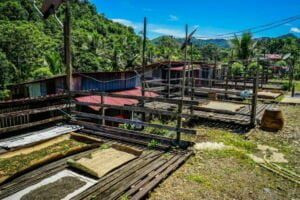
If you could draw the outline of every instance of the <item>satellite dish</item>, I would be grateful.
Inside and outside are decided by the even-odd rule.
[[[285,54],[282,59],[284,60],[288,59],[291,55],[291,53],[287,53],[289,54]]]
[[[65,0],[44,0],[44,3],[43,3],[41,12],[43,13],[45,19],[47,19],[50,15],[55,13],[55,12],[63,2]]]

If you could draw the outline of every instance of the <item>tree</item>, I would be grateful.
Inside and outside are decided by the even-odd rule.
[[[11,83],[11,80],[13,76],[13,64],[9,61],[4,53],[0,51],[0,91],[5,89],[7,84]]]
[[[13,20],[11,21],[18,20],[24,20],[28,19],[29,14],[28,13],[25,9],[23,9],[19,1],[11,0],[9,1],[0,2],[0,20]]]
[[[237,62],[234,62],[231,69],[231,73],[235,76],[241,75],[244,71],[244,67],[241,63]]]
[[[255,48],[257,43],[252,40],[252,36],[251,33],[247,32],[248,33],[243,33],[242,37],[240,38],[239,39],[236,35],[234,39],[231,40],[231,41],[236,58],[240,60],[243,64],[245,68],[244,71],[244,90],[246,87],[246,80],[248,68],[249,63],[251,58],[253,58],[255,53]]]
[[[200,51],[203,58],[208,61],[214,61],[216,57],[217,58],[219,54],[218,53],[219,51],[217,46],[213,44],[210,44],[206,45],[200,48]]]
[[[171,36],[161,36],[158,41],[156,46],[157,48],[156,54],[158,58],[167,59],[173,58],[174,59],[178,59],[180,50],[180,46],[178,42]]]
[[[64,69],[62,60],[60,54],[57,52],[50,52],[46,54],[45,57],[47,64],[52,74],[60,74],[64,73],[64,72],[63,68]]]
[[[53,40],[52,40],[38,29],[37,27],[30,23],[23,21],[17,21],[13,22],[6,22],[0,24],[0,31],[1,35],[0,40],[0,49],[5,53],[8,60],[14,65],[15,75],[13,79],[14,82],[21,82],[27,80],[31,78],[31,72],[35,70],[40,67],[44,66],[45,56],[47,51],[55,49],[55,44]]]
[[[50,67],[42,67],[40,68],[39,68],[32,72],[32,75],[33,79],[39,79],[48,78],[54,75],[52,73],[49,68]]]
[[[235,56],[243,62],[249,62],[249,59],[253,57],[255,53],[255,48],[257,43],[252,40],[252,36],[251,33],[247,32],[249,33],[243,33],[242,37],[240,38],[239,39],[236,35],[235,38],[231,40],[231,43],[235,53]]]

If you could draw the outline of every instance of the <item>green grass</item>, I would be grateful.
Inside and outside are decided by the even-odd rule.
[[[151,149],[153,149],[157,147],[160,143],[156,140],[151,140],[148,144],[148,148]]]
[[[107,149],[111,148],[111,145],[107,144],[102,144],[100,147],[101,150]]]
[[[198,174],[191,174],[187,176],[186,179],[190,181],[197,182],[195,183],[201,184],[205,186],[210,186],[211,184],[209,180],[203,176],[202,176]]]
[[[270,80],[270,81],[278,83],[285,85],[286,88],[289,82],[289,80],[275,79],[274,79]],[[295,89],[296,91],[300,91],[300,81],[299,80],[295,81],[296,80],[293,81],[295,85]]]
[[[200,127],[199,131],[200,133],[204,133],[209,140],[216,142],[221,142],[228,146],[233,146],[244,150],[248,152],[255,152],[257,147],[256,143],[252,142],[254,141],[249,141],[245,139],[245,136],[236,134],[231,132],[227,130],[217,129],[212,128]]]

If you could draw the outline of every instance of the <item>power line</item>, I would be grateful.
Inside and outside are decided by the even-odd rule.
[[[257,33],[269,30],[275,28],[276,28],[290,22],[292,22],[300,19],[300,15],[296,15],[296,16],[291,17],[276,21],[266,24],[258,26],[252,27],[242,30],[239,31],[222,34],[218,34],[213,36],[208,37],[211,38],[224,38],[224,39],[228,38],[232,38],[236,36],[241,36],[242,34],[243,33],[249,31],[247,32]],[[209,38],[207,37],[198,37],[199,39],[204,38]],[[255,30],[257,30],[256,31],[252,31]],[[260,29],[258,30],[255,29]]]

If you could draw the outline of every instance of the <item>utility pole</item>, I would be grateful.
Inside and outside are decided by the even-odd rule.
[[[146,52],[146,48],[147,32],[147,19],[145,16],[144,20],[144,24],[143,37],[143,41],[142,58],[142,74],[141,78],[142,84],[142,95],[144,98],[145,94],[145,74],[146,60],[145,56]],[[145,121],[145,113],[142,113],[142,121]],[[145,105],[145,103],[143,99],[142,101],[142,107],[146,106]]]
[[[68,0],[65,1],[66,6],[65,11],[64,32],[64,40],[65,58],[65,62],[67,78],[67,88],[70,93],[73,89],[73,85],[72,68],[72,51],[71,46],[72,42],[71,31],[71,10],[70,1]]]

